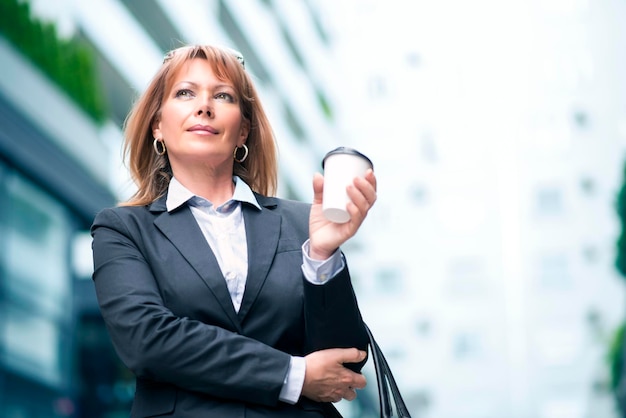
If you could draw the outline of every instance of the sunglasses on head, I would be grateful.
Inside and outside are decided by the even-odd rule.
[[[182,51],[187,51],[191,49],[196,48],[196,46],[184,46],[171,50],[164,55],[163,62],[164,64],[172,59],[174,56]],[[228,52],[233,55],[245,70],[245,61],[242,53],[238,51],[231,48],[226,47],[222,47],[222,49]]]

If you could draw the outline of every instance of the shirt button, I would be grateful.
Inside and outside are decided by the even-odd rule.
[[[321,274],[319,278],[320,278],[320,281],[325,281],[327,278],[327,274]]]

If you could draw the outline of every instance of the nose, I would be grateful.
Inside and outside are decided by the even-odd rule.
[[[212,117],[212,113],[209,107],[207,106],[203,106],[197,110],[197,116],[201,116],[204,112],[208,117]]]

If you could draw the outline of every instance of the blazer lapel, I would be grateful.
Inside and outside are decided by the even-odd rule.
[[[234,308],[224,279],[216,259],[211,249],[203,235],[188,206],[184,206],[172,212],[167,212],[165,208],[165,197],[151,205],[151,211],[161,211],[162,213],[156,217],[154,223],[178,250],[187,261],[196,271],[209,288],[236,329],[241,332],[241,327]]]
[[[276,200],[272,198],[267,198],[257,195],[257,199],[263,208],[260,212],[257,208],[244,204],[243,211],[248,251],[248,272],[244,294],[238,317],[242,322],[252,306],[262,287],[274,258],[277,249],[281,222],[280,215],[267,208],[276,207]]]

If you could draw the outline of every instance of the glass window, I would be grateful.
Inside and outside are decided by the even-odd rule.
[[[571,396],[569,397],[565,397],[545,400],[539,407],[539,416],[542,418],[552,418],[575,417],[583,417],[587,415],[587,411],[584,402],[576,396]]]
[[[451,260],[447,267],[446,289],[446,293],[453,297],[466,299],[477,298],[481,298],[487,296],[488,292],[488,284],[485,275],[484,267],[483,263],[479,258],[467,257],[465,258],[459,258]]]
[[[376,271],[375,277],[376,289],[379,294],[394,295],[400,294],[403,290],[403,278],[402,273],[399,269],[392,267],[382,267]]]
[[[478,332],[468,331],[462,331],[454,335],[452,347],[454,358],[460,361],[475,360],[483,357],[484,351],[482,337]]]
[[[536,196],[536,209],[539,216],[549,216],[562,215],[564,208],[562,189],[555,187],[543,187],[538,190]]]
[[[44,316],[34,315],[25,306],[18,306],[6,305],[3,310],[3,315],[5,319],[5,326],[1,336],[4,347],[4,353],[9,363],[9,368],[16,368],[20,371],[39,378],[45,381],[57,384],[61,383],[60,341],[60,332],[57,324]]]
[[[11,288],[19,288],[35,298],[43,296],[42,304],[46,306],[46,310],[64,307],[70,302],[71,281],[68,263],[69,259],[70,227],[67,213],[61,204],[45,194],[30,183],[17,176],[10,176],[7,182],[6,193],[8,210],[4,221],[7,225],[5,238],[6,258],[4,263],[8,281]]]
[[[381,98],[386,98],[388,94],[387,89],[387,84],[385,78],[381,76],[374,76],[370,78],[368,86],[368,90],[370,98],[374,99]]]
[[[538,279],[540,287],[545,290],[564,290],[572,288],[572,278],[569,272],[568,259],[566,254],[544,254],[540,256],[538,266]]]
[[[72,277],[70,269],[70,238],[75,228],[69,211],[58,201],[18,174],[6,170],[0,182],[0,197],[3,203],[0,215],[0,246],[3,250],[0,254],[0,360],[10,369],[47,383],[57,385],[63,383],[69,359],[64,348],[71,340],[72,302]]]

